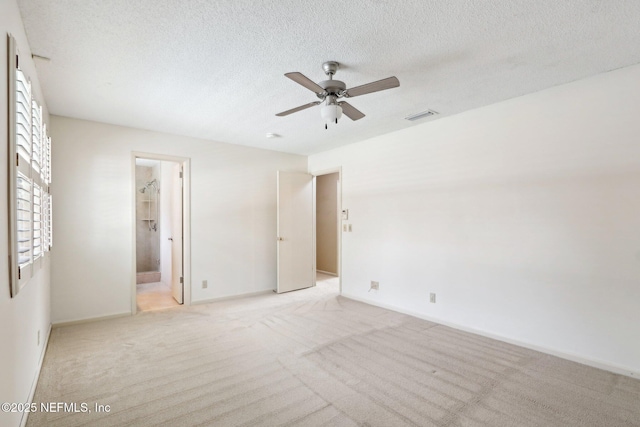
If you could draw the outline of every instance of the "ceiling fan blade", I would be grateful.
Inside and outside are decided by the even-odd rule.
[[[318,101],[300,106],[286,111],[276,114],[276,116],[282,117],[314,106],[318,105],[322,102],[321,101]]]
[[[291,72],[289,73],[285,73],[285,76],[289,78],[295,82],[301,85],[317,94],[321,94],[324,93],[324,89],[320,86],[302,74],[298,72]]]
[[[400,85],[398,80],[395,76],[377,81],[356,87],[352,88],[346,90],[345,95],[347,97],[353,97],[371,93],[388,89],[397,87]]]
[[[355,121],[365,117],[365,114],[364,114],[360,111],[347,102],[343,101],[338,103],[342,108],[344,114],[352,120]]]

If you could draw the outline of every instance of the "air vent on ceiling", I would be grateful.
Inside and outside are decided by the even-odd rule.
[[[410,121],[414,121],[418,120],[438,114],[438,113],[432,110],[427,110],[422,112],[407,116],[405,119]]]

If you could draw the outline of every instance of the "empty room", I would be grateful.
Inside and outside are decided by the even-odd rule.
[[[66,426],[640,426],[640,7],[640,2],[629,0],[510,1],[378,0],[332,1],[100,1],[0,0],[1,46],[0,181],[0,427]]]

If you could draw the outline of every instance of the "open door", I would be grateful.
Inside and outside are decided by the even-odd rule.
[[[171,282],[172,296],[179,304],[183,304],[184,289],[183,260],[183,193],[182,164],[173,165],[171,197],[171,229],[172,237],[169,239],[172,240],[171,259],[171,270],[172,274]]]
[[[277,182],[277,293],[292,291],[314,286],[315,282],[314,247],[314,212],[313,176],[302,172],[286,172],[278,171]]]

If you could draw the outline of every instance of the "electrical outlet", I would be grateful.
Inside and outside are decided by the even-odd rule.
[[[207,280],[203,280],[202,283],[202,288],[204,289],[208,288],[208,284]]]
[[[371,281],[370,289],[377,290],[379,290],[379,282],[377,281]]]
[[[430,293],[430,303],[436,303],[436,294],[434,293]]]
[[[352,232],[352,224],[348,224],[348,232]]]
[[[40,330],[38,330],[37,333],[37,344],[39,347],[40,343]]]

